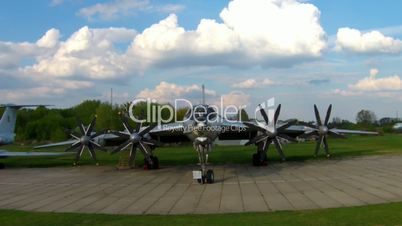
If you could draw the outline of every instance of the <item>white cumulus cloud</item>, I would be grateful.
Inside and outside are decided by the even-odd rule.
[[[382,77],[378,77],[379,70],[375,68],[370,70],[370,76],[364,78],[360,80],[353,84],[349,84],[347,89],[338,89],[334,90],[334,94],[345,96],[363,96],[368,94],[373,95],[384,97],[394,97],[397,91],[402,91],[402,82],[401,78],[397,75]]]
[[[186,98],[190,100],[202,100],[202,87],[196,84],[190,85],[179,85],[162,81],[153,89],[149,89],[147,88],[141,91],[137,96],[137,98],[141,98],[148,99],[146,98],[155,99],[157,102],[162,103],[172,102],[176,99],[181,98]],[[205,89],[205,94],[207,98],[215,96],[216,92],[212,90]]]
[[[354,90],[363,91],[383,91],[398,90],[402,90],[402,81],[398,75],[393,75],[395,76],[390,76],[381,78],[377,78],[373,76],[368,77],[358,81],[356,84],[350,85],[350,88]]]
[[[268,78],[266,78],[260,81],[255,80],[257,79],[248,79],[241,82],[236,83],[232,85],[232,87],[237,88],[248,89],[261,87],[270,85],[274,85],[275,83],[275,82]]]
[[[219,100],[214,103],[218,106],[221,106],[221,100],[224,107],[231,105],[235,105],[233,106],[245,108],[250,102],[250,95],[240,91],[232,91],[226,94],[223,94]]]
[[[91,29],[85,26],[80,29],[73,34],[65,41],[60,43],[59,47],[55,53],[46,57],[42,58],[35,64],[24,69],[27,74],[39,74],[57,77],[67,77],[76,75],[88,77],[95,79],[107,79],[114,78],[119,75],[123,75],[127,73],[127,62],[123,55],[118,53],[114,44],[130,41],[136,34],[134,30],[122,28]],[[47,39],[48,33],[37,43],[50,43]]]
[[[394,54],[402,52],[402,41],[394,38],[383,35],[380,31],[371,31],[363,34],[360,30],[345,27],[338,30],[336,40],[336,45],[335,49],[339,51],[345,51],[359,53],[373,53]]]
[[[35,43],[10,43],[0,42],[0,67],[17,67],[27,75],[51,77],[84,77],[94,79],[120,79],[132,75],[142,74],[148,69],[158,67],[166,68],[171,67],[212,66],[245,67],[261,66],[266,67],[281,67],[288,66],[318,58],[326,48],[326,40],[324,31],[320,24],[320,11],[313,4],[291,0],[233,0],[220,13],[221,23],[211,19],[202,19],[195,30],[187,30],[179,24],[178,17],[174,13],[145,29],[139,35],[134,29],[120,28],[90,28],[85,26],[76,31],[64,40],[60,40],[60,32],[55,29],[50,29]],[[115,15],[121,8],[140,7],[158,7],[145,0],[117,0],[110,2],[97,4],[93,10],[86,11],[90,17],[104,11],[106,17]],[[22,64],[24,58],[30,58],[35,61],[29,65]],[[165,8],[175,8],[175,6],[166,4]]]
[[[326,47],[325,33],[319,22],[320,12],[314,5],[293,0],[233,0],[219,13],[223,23],[208,19],[202,19],[196,30],[186,30],[178,24],[178,19],[176,15],[172,14],[165,19],[143,31],[143,33],[137,36],[131,45],[131,53],[144,59],[146,67],[152,64],[172,65],[179,64],[206,65],[220,65],[243,66],[258,65],[278,67],[312,59],[320,56]]]

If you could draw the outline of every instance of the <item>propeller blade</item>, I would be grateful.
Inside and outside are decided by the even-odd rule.
[[[160,142],[156,140],[152,139],[144,139],[146,140],[142,140],[142,142],[148,145],[155,146],[163,146],[163,143]]]
[[[96,120],[97,116],[94,116],[94,117],[88,127],[85,134],[88,136],[90,136],[92,132],[96,125]]]
[[[121,115],[121,119],[123,123],[123,125],[127,131],[131,134],[134,132],[133,128],[131,126],[128,121],[127,117],[123,115]]]
[[[135,160],[136,156],[137,149],[137,145],[132,145],[130,152],[129,165],[130,166],[132,166]]]
[[[281,104],[279,104],[275,112],[274,117],[274,124],[275,126],[277,122],[279,117],[281,108]]]
[[[73,130],[68,129],[64,129],[64,132],[75,139],[79,139],[78,137],[82,136]]]
[[[266,139],[266,140],[262,142],[262,144],[259,144],[258,150],[259,149],[261,148],[262,151],[259,151],[260,161],[263,162],[267,160],[267,152],[272,141],[272,139]],[[261,146],[262,145],[262,148]]]
[[[81,135],[85,135],[86,134],[85,129],[85,127],[81,119],[77,118],[77,122],[79,129],[81,133]]]
[[[255,144],[267,139],[269,137],[266,135],[261,135],[257,136],[249,140],[245,145],[247,146],[253,144]]]
[[[274,143],[279,155],[280,156],[282,161],[286,161],[284,160],[286,159],[281,145],[279,140],[277,139],[279,138],[275,138],[274,140],[273,138]]]
[[[75,159],[75,164],[77,164],[80,159],[81,156],[85,147],[86,146],[82,145],[80,150],[78,151],[77,151]]]
[[[289,121],[282,125],[278,127],[277,126],[277,130],[283,130],[281,131],[285,130],[296,123],[298,121],[296,120],[293,120]]]
[[[324,147],[327,157],[329,157],[329,148],[327,140],[327,137],[325,136],[324,135],[323,140]]]
[[[262,150],[265,152],[268,150],[270,143],[271,145],[272,139],[266,139],[263,144]]]
[[[320,149],[321,145],[323,141],[323,136],[319,136],[318,140],[317,141],[315,152],[315,156],[317,156]]]
[[[318,109],[316,105],[314,105],[315,117],[316,117],[317,125],[319,126],[323,125],[322,124],[320,116]]]
[[[71,133],[70,136],[75,139],[80,140],[80,136],[75,135],[77,134]]]
[[[93,147],[98,149],[102,151],[107,151],[105,148],[96,142],[92,140],[88,141],[93,145]]]
[[[64,151],[66,152],[71,151],[75,149],[76,149],[81,146],[81,145],[80,141],[77,141],[77,142],[73,144]]]
[[[143,144],[141,140],[139,143],[139,149],[142,151],[145,158],[147,162],[148,162],[152,165],[153,165],[153,161],[151,157],[150,159],[150,154],[148,150],[148,148],[144,143]]]
[[[325,120],[324,125],[327,126],[329,121],[332,109],[332,105],[333,104],[329,105],[326,116]]]
[[[265,122],[266,122],[267,126],[269,124],[269,120],[268,116],[265,111],[264,108],[261,107],[261,105],[259,105],[260,107],[259,108],[260,112],[263,117]]]
[[[120,151],[125,149],[130,145],[131,145],[132,142],[129,140],[126,141],[114,149],[111,153],[114,154]]]
[[[92,145],[92,143],[88,145],[89,152],[90,154],[92,159],[96,162],[97,162],[96,155],[94,148]]]
[[[291,142],[297,142],[297,140],[296,139],[285,134],[278,134],[278,136]]]
[[[154,128],[156,127],[156,124],[152,124],[154,125],[150,125],[138,133],[140,137],[141,136],[142,137],[144,135],[148,133]]]

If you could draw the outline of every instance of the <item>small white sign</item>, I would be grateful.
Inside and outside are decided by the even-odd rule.
[[[202,179],[202,171],[192,171],[193,173],[193,179]]]

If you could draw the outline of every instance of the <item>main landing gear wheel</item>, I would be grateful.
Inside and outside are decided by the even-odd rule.
[[[207,171],[205,176],[202,176],[202,179],[197,179],[197,182],[201,184],[206,184],[204,183],[213,184],[214,182],[214,174],[213,170],[209,170]]]
[[[261,158],[259,153],[254,153],[256,154],[253,154],[252,158],[252,162],[253,166],[266,166],[267,164],[267,158],[266,156],[262,162],[261,159]]]
[[[152,156],[150,157],[153,163],[151,164],[150,162],[145,159],[144,160],[144,169],[147,170],[155,169],[159,169],[159,161],[158,157],[154,156]]]

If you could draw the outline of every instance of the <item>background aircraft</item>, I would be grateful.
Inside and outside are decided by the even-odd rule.
[[[5,110],[0,120],[0,146],[14,143],[15,137],[15,133],[14,133],[17,116],[17,110],[23,107],[31,107],[44,106],[42,105],[21,105],[8,104],[4,105],[0,105],[0,107],[5,107]],[[15,152],[3,150],[0,149],[0,158],[15,157],[23,157],[46,156],[54,156],[65,155],[65,153],[43,152]],[[0,168],[4,168],[4,164],[0,162]]]

